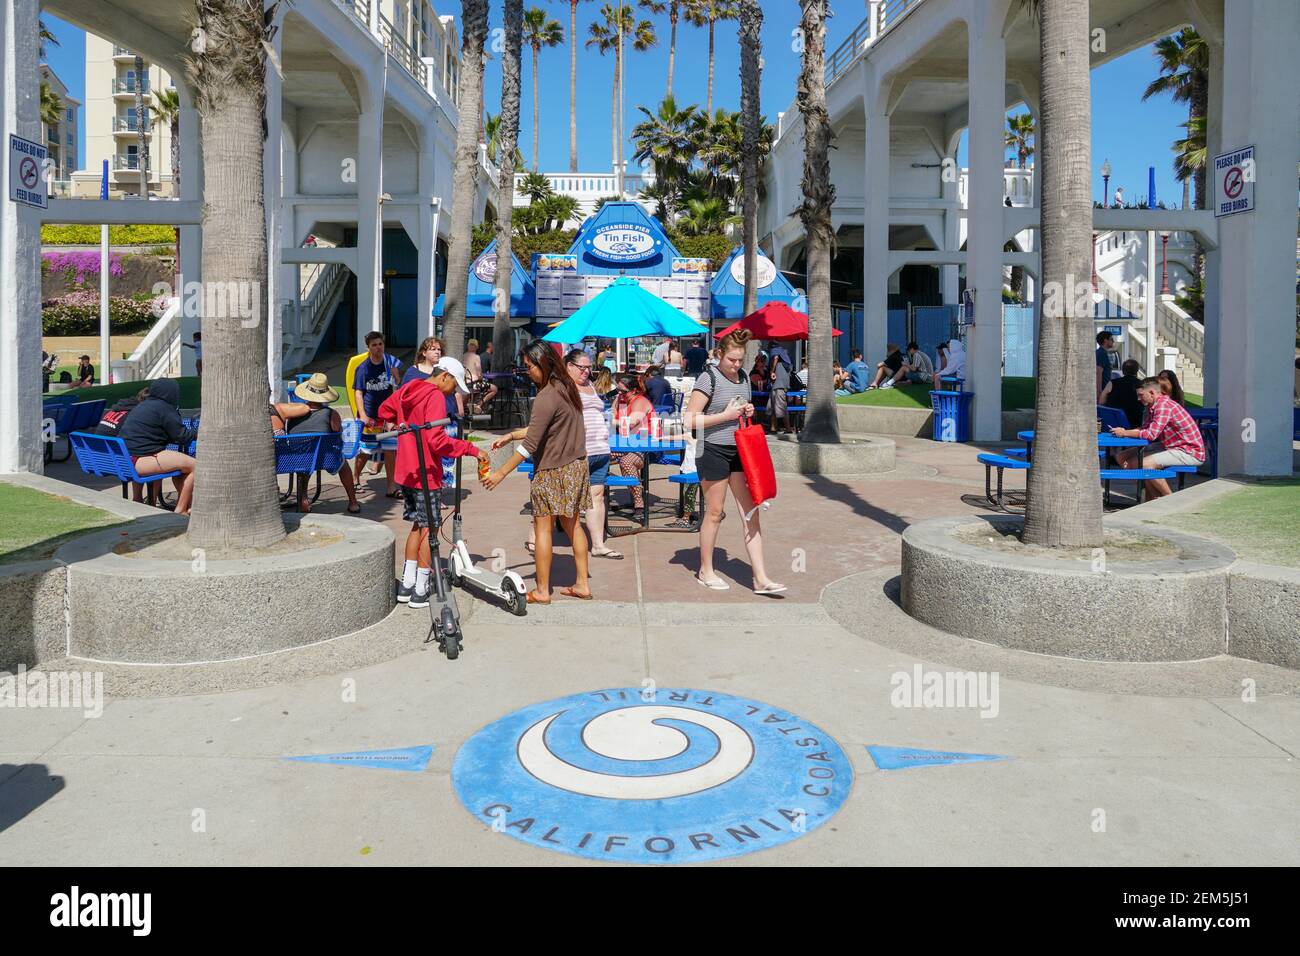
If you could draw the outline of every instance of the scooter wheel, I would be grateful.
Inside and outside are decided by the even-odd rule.
[[[517,616],[525,616],[527,612],[527,604],[524,592],[511,580],[507,579],[502,582],[502,587],[506,608],[513,614]]]
[[[443,650],[446,656],[450,660],[456,660],[460,652],[459,636],[455,634],[448,634],[444,636],[443,645]]]
[[[462,586],[463,577],[454,572],[448,564],[445,570],[445,578],[448,588],[458,588]]]

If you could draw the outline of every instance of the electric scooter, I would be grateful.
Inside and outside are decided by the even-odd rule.
[[[430,603],[431,627],[425,643],[436,640],[440,648],[450,661],[459,657],[462,635],[459,612],[451,586],[451,573],[440,557],[439,533],[441,526],[441,502],[435,508],[428,483],[424,449],[418,433],[422,430],[444,427],[452,422],[449,417],[433,421],[414,425],[400,425],[397,429],[375,436],[379,440],[414,434],[421,482],[421,498],[429,535],[433,591]],[[457,493],[457,507],[459,507],[459,487]]]
[[[509,570],[499,573],[475,567],[462,533],[461,501],[462,497],[461,458],[457,458],[455,464],[455,504],[452,522],[452,548],[448,561],[448,575],[452,586],[465,587],[499,601],[513,614],[524,617],[527,612],[526,592],[523,580],[517,572]]]

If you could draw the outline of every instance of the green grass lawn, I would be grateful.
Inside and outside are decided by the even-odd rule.
[[[927,384],[913,384],[884,390],[875,390],[838,398],[838,403],[882,407],[919,408],[931,409],[930,394],[931,386]],[[1007,377],[1002,379],[1002,405],[1003,409],[1033,408],[1035,399],[1035,379],[1028,377]]]
[[[134,394],[148,383],[136,381],[111,384],[72,390],[76,401],[106,400],[108,408],[121,398]],[[199,380],[197,376],[178,378],[181,395],[180,403],[182,408],[199,408],[201,403]],[[46,393],[46,398],[59,398],[69,392]]]
[[[1199,510],[1172,516],[1165,523],[1182,530],[1202,534],[1221,541],[1234,549],[1242,559],[1255,562],[1300,567],[1300,478],[1274,480],[1252,485],[1210,501]]]
[[[104,511],[32,489],[0,482],[0,563],[48,558],[68,539],[86,531],[123,523],[123,519]]]

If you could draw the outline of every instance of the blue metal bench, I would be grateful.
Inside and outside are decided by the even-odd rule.
[[[302,432],[275,437],[276,473],[300,476],[300,480],[307,480],[313,471],[316,476],[316,489],[311,501],[319,500],[322,488],[322,471],[328,471],[335,475],[345,462],[344,447],[344,437],[341,432],[311,433]],[[288,491],[281,498],[292,496],[294,481],[291,477]]]
[[[694,472],[680,473],[669,476],[670,483],[679,485],[679,495],[677,511],[677,518],[682,519],[685,515],[685,490],[687,486],[698,486],[699,482],[698,474]]]
[[[76,455],[79,466],[84,473],[104,477],[115,477],[121,482],[123,499],[128,498],[128,484],[134,482],[146,486],[149,504],[156,505],[160,499],[158,482],[181,475],[181,471],[173,471],[147,476],[140,476],[122,438],[98,435],[77,431],[68,435],[71,452]]]
[[[976,459],[986,467],[986,499],[999,510],[1005,510],[1003,479],[1005,470],[1028,470],[1031,466],[1029,462],[1017,457],[992,453],[980,453]],[[995,468],[997,472],[996,496],[991,487],[991,473]]]
[[[45,449],[45,461],[66,462],[73,454],[70,438],[71,433],[78,431],[89,432],[97,426],[102,418],[106,404],[106,400],[91,400],[83,402],[67,402],[61,415],[54,416],[56,426],[55,433],[55,441],[47,443]],[[60,458],[54,458],[54,445],[60,437],[68,441],[68,451]]]
[[[1110,483],[1116,481],[1136,481],[1136,500],[1139,505],[1143,501],[1144,481],[1162,479],[1167,481],[1176,477],[1174,471],[1170,469],[1102,469],[1100,475],[1103,485],[1103,505],[1109,505]]]

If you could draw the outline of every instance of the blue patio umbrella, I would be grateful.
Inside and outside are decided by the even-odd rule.
[[[563,343],[579,342],[588,337],[620,339],[654,335],[677,336],[701,334],[708,327],[651,293],[645,290],[631,277],[621,275],[606,289],[543,337],[547,341]]]

